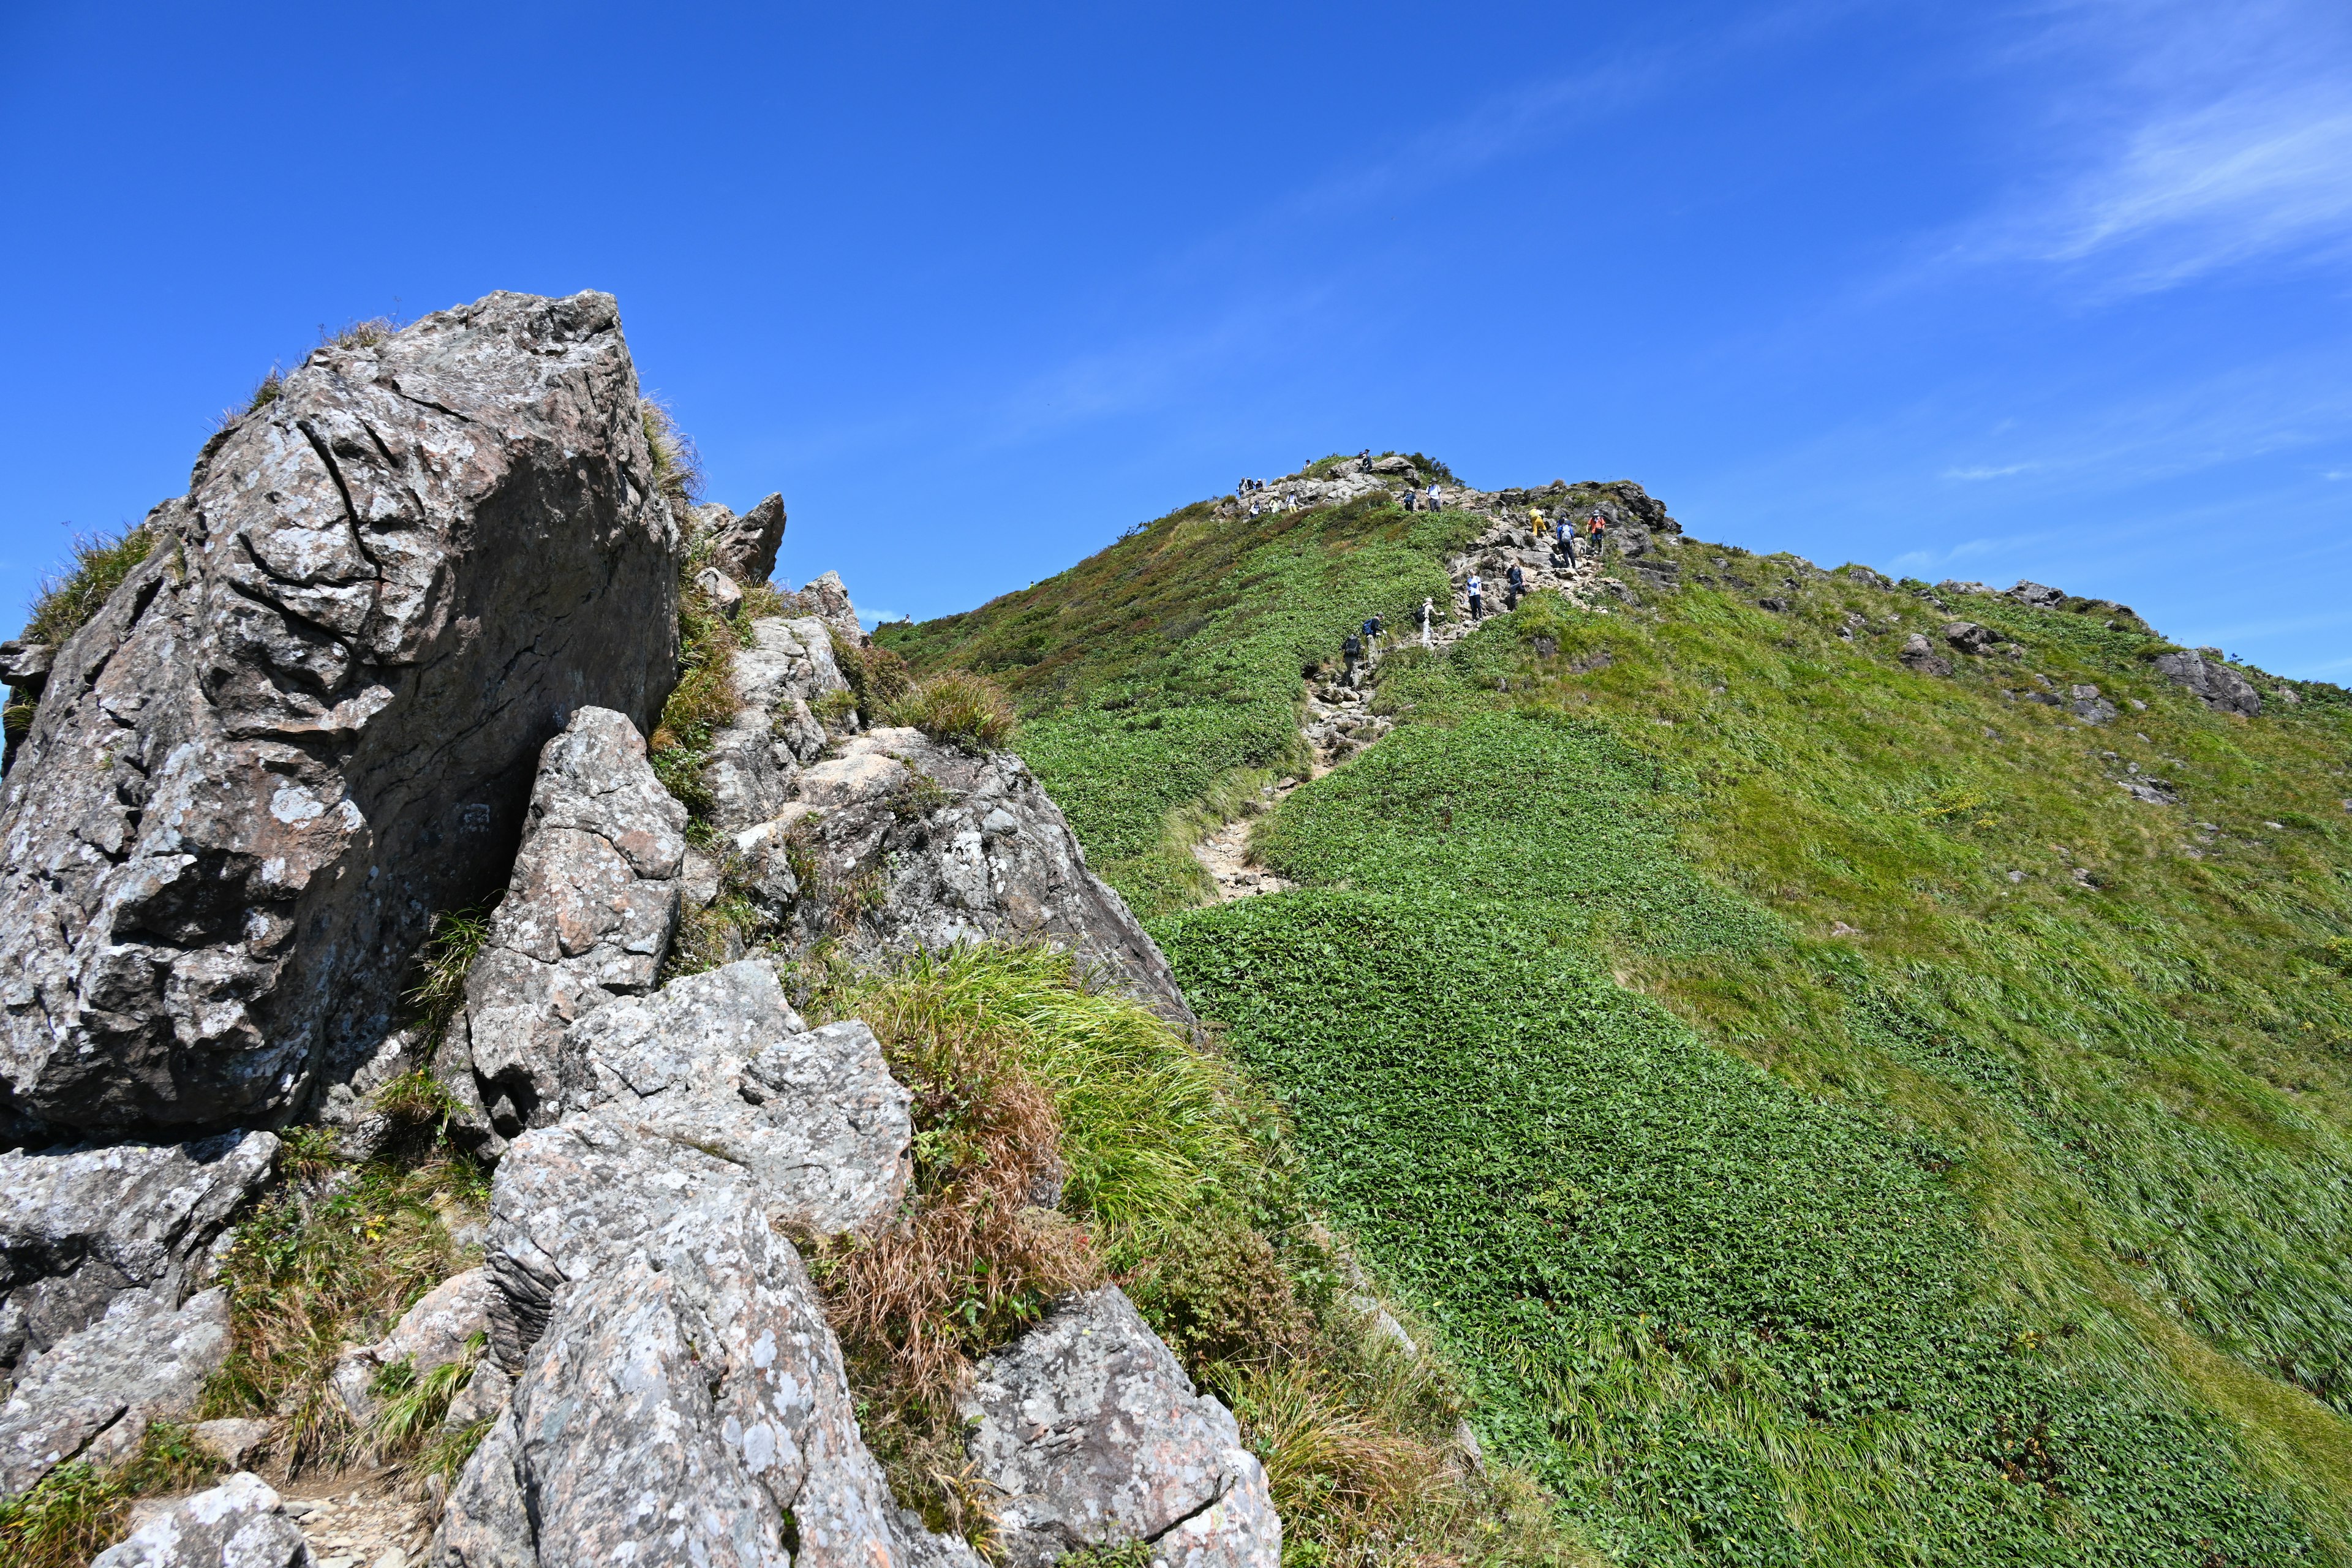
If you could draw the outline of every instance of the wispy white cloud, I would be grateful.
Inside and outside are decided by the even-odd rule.
[[[2019,463],[1998,467],[1958,467],[1944,469],[1941,478],[1967,481],[1979,481],[2010,477],[2032,471],[2042,467],[2037,463]]]
[[[1958,237],[1951,257],[1970,263],[2024,263],[2055,268],[2102,295],[2158,292],[2210,274],[2262,262],[2304,266],[2352,254],[2352,26],[2337,0],[2250,0],[2223,7],[2176,0],[2063,0],[2038,12],[2042,26],[2017,52],[2053,63],[2063,88],[2021,147],[2038,166],[2006,200]]]

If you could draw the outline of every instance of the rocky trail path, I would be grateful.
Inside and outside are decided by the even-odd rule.
[[[1433,625],[1426,647],[1437,654],[1475,631],[1466,582],[1475,571],[1480,577],[1486,614],[1502,613],[1508,602],[1507,572],[1513,563],[1521,566],[1528,594],[1546,589],[1562,594],[1580,608],[1593,609],[1588,595],[1614,582],[1603,577],[1599,562],[1582,554],[1573,565],[1561,563],[1536,530],[1499,520],[1448,564],[1453,585],[1452,616]],[[1309,779],[1321,777],[1394,729],[1395,720],[1371,710],[1375,675],[1381,657],[1395,650],[1423,646],[1416,630],[1384,635],[1365,668],[1349,680],[1309,684],[1304,699],[1300,734],[1312,753]],[[1215,884],[1217,902],[1287,890],[1295,884],[1251,862],[1248,840],[1255,822],[1305,782],[1287,776],[1264,788],[1249,810],[1196,843],[1192,852]]]

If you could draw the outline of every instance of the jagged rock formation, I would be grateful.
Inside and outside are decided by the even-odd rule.
[[[517,1376],[511,1403],[468,1464],[451,1499],[433,1557],[442,1565],[633,1561],[856,1564],[949,1562],[977,1567],[962,1543],[929,1537],[900,1516],[857,1431],[841,1356],[794,1249],[768,1217],[793,1199],[773,1184],[832,1176],[722,1157],[678,1131],[637,1121],[637,1106],[623,1102],[524,1135],[509,1149],[494,1183],[488,1267],[499,1290],[492,1312],[497,1354]],[[778,1101],[779,1119],[848,1117],[859,1109],[817,1092]],[[897,1201],[886,1178],[838,1215],[870,1223]],[[706,1037],[687,1019],[659,1044],[680,1054],[699,1049]],[[719,1052],[747,1074],[761,1042],[739,1037]],[[721,973],[695,979],[749,987],[752,975]],[[788,1519],[798,1532],[797,1552],[788,1552],[782,1535]],[[905,1134],[883,1171],[904,1157]]]
[[[979,1472],[1002,1495],[1001,1538],[1011,1568],[1044,1568],[1063,1554],[1087,1546],[1149,1543],[1153,1562],[1172,1568],[1275,1568],[1281,1557],[1281,1531],[1264,1468],[1242,1444],[1235,1419],[1215,1398],[1198,1394],[1178,1363],[1117,1287],[1105,1287],[1065,1303],[1019,1342],[984,1362],[959,1412],[969,1425],[968,1450]]]
[[[16,1494],[68,1458],[118,1460],[133,1452],[151,1420],[184,1417],[227,1345],[227,1307],[219,1290],[202,1290],[212,1271],[214,1245],[226,1225],[270,1177],[279,1144],[272,1134],[258,1132],[178,1147],[137,1145],[0,1155],[0,1364],[14,1385],[0,1411],[0,1499]]]
[[[772,493],[740,517],[724,506],[714,502],[693,508],[690,526],[695,539],[708,541],[711,563],[736,583],[764,583],[772,574],[788,520],[781,494]]]
[[[560,1041],[570,1025],[616,997],[650,991],[677,926],[687,847],[685,809],[662,788],[647,762],[646,743],[626,717],[610,710],[583,707],[544,750],[507,894],[492,918],[488,941],[466,975],[466,1006],[441,1046],[435,1071],[461,1100],[467,1134],[489,1149],[538,1121],[557,1089],[554,1074]]]
[[[2262,712],[2262,697],[2249,680],[2223,661],[2216,650],[2203,649],[2162,654],[2152,661],[2155,671],[2198,696],[2210,709],[2252,717]]]
[[[283,1510],[278,1494],[253,1473],[237,1473],[217,1486],[193,1496],[151,1519],[126,1541],[97,1556],[91,1568],[308,1568],[314,1559],[300,1528]]]
[[[372,1345],[347,1350],[338,1362],[331,1382],[336,1395],[360,1429],[365,1431],[378,1406],[371,1389],[384,1369],[403,1362],[419,1376],[463,1357],[473,1335],[487,1334],[492,1289],[487,1268],[478,1268],[465,1271],[441,1283],[415,1303],[382,1340]]]
[[[776,915],[791,919],[804,942],[831,936],[854,954],[943,948],[959,942],[999,939],[1055,941],[1112,974],[1162,1016],[1188,1029],[1195,1025],[1164,959],[1117,893],[1092,875],[1062,813],[1019,758],[1006,752],[972,752],[935,742],[913,728],[884,728],[842,740],[836,755],[798,771],[791,797],[770,819],[735,834],[754,889]]]
[[[186,494],[149,515],[158,544],[93,620],[56,653],[43,698],[0,803],[0,1111],[13,1134],[172,1131],[184,1135],[288,1118],[373,1052],[385,1033],[401,973],[432,911],[480,896],[506,869],[539,748],[573,710],[594,703],[650,721],[674,678],[678,527],[659,493],[614,301],[592,292],[557,300],[505,293],[429,317],[373,346],[323,347],[284,380],[282,393],[206,445]]]
[[[739,831],[770,819],[792,799],[799,767],[820,757],[829,741],[826,728],[812,710],[829,694],[851,689],[835,658],[831,626],[819,616],[759,617],[751,623],[745,643],[734,655],[733,681],[742,707],[714,737],[701,780],[712,801],[711,820],[723,830]]]

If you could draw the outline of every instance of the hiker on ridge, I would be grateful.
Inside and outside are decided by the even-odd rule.
[[[1555,553],[1567,567],[1573,568],[1577,560],[1574,531],[1571,522],[1564,515],[1555,521]]]
[[[1507,610],[1515,610],[1526,592],[1526,582],[1522,566],[1515,563],[1509,568],[1507,573]]]
[[[1357,633],[1351,630],[1343,640],[1342,650],[1346,671],[1346,681],[1352,686],[1355,682],[1357,667],[1363,652],[1363,646]]]
[[[1466,579],[1465,589],[1474,623],[1483,618],[1483,584],[1481,579],[1475,572]]]
[[[1423,646],[1425,650],[1433,648],[1433,625],[1434,617],[1433,600],[1425,596],[1417,614]]]

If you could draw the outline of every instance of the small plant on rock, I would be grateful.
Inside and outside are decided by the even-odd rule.
[[[967,670],[950,669],[914,685],[889,710],[893,722],[915,727],[935,741],[974,752],[1000,749],[1010,741],[1019,724],[1013,705],[1002,688],[985,677]]]

